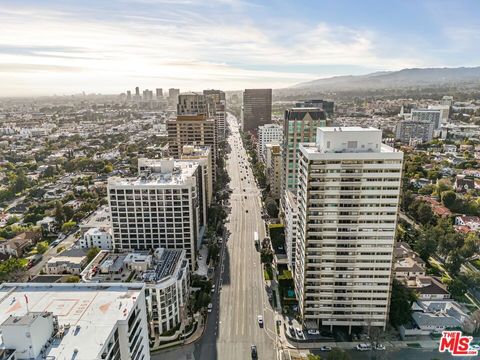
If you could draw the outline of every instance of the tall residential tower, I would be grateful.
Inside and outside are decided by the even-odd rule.
[[[316,143],[301,144],[299,150],[298,211],[296,258],[295,274],[294,278],[296,294],[299,301],[299,310],[303,321],[316,321],[319,325],[336,326],[365,326],[386,327],[391,291],[393,250],[401,183],[403,153],[383,144],[381,130],[371,128],[349,127],[318,128]]]

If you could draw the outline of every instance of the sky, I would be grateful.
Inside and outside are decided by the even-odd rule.
[[[280,88],[315,79],[341,75],[357,75],[380,71],[417,67],[480,66],[480,1],[475,0],[273,0],[37,0],[0,0],[0,96],[65,95],[82,92],[116,94],[139,87],[152,89],[176,87],[184,91],[214,88],[233,90],[248,88]]]

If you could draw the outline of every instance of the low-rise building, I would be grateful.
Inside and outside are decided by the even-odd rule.
[[[67,250],[54,257],[50,258],[47,262],[45,266],[45,272],[48,274],[66,274],[79,275],[87,263],[87,257],[86,253],[84,249],[70,249],[72,250]]]
[[[455,225],[458,226],[466,227],[471,231],[479,231],[480,229],[480,217],[476,216],[468,216],[462,215],[464,216],[456,216],[455,219]]]
[[[425,275],[425,261],[420,258],[410,247],[407,243],[403,242],[398,242],[395,244],[394,255],[395,261],[393,265],[395,277],[401,281],[405,281],[411,278],[416,276]]]
[[[0,242],[0,253],[17,257],[23,256],[26,250],[37,243],[40,240],[41,236],[38,232],[27,231],[17,235],[11,239]]]
[[[144,284],[140,283],[116,284],[107,283],[97,284],[15,283],[5,283],[0,286],[0,314],[1,346],[5,360],[14,359],[8,356],[8,352],[13,352],[15,359],[87,359],[91,360],[112,359],[124,360],[137,359],[150,360]]]
[[[156,249],[153,253],[145,252],[122,253],[115,252],[101,251],[84,270],[81,275],[84,282],[108,282],[117,281],[121,282],[136,281],[146,282],[146,306],[148,314],[150,330],[156,335],[160,335],[182,324],[186,319],[186,314],[189,297],[189,265],[185,250]]]
[[[471,190],[475,189],[475,182],[472,178],[468,178],[464,175],[457,175],[456,178],[454,186],[456,191],[457,192],[461,193],[465,193]]]
[[[91,228],[85,232],[80,240],[80,245],[83,249],[87,249],[93,247],[97,247],[103,250],[109,250],[113,249],[113,244],[112,231],[110,227],[103,227],[101,228]]]

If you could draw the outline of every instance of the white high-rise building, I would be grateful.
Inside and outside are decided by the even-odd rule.
[[[213,175],[212,162],[211,160],[212,154],[211,150],[209,146],[204,146],[184,145],[182,149],[181,160],[192,160],[198,162],[203,170],[204,175],[206,179],[206,197],[207,207],[211,205],[213,194]]]
[[[285,196],[285,214],[284,218],[285,224],[285,241],[288,264],[289,267],[293,274],[295,271],[297,231],[298,212],[298,208],[296,196],[291,190],[287,190]]]
[[[267,124],[258,127],[258,139],[257,152],[259,160],[266,162],[266,150],[265,148],[267,144],[282,144],[283,138],[283,129],[281,125],[275,124]]]
[[[146,360],[150,359],[145,293],[145,284],[141,283],[62,284],[54,283],[5,283],[0,286],[0,322],[2,355],[13,353],[13,357],[3,357],[7,359],[77,359],[100,360],[104,359],[131,360]]]
[[[153,253],[148,251],[140,252],[117,252],[101,251],[85,268],[81,274],[82,281],[87,283],[124,282],[129,279],[134,282],[144,282],[147,316],[151,333],[160,336],[164,333],[173,329],[186,320],[188,311],[187,307],[190,294],[189,284],[190,274],[188,262],[186,258],[185,250],[178,250],[156,249]]]
[[[316,143],[300,144],[299,150],[297,247],[295,273],[295,288],[301,316],[304,321],[316,321],[319,325],[338,326],[372,326],[386,327],[391,291],[392,259],[400,191],[403,153],[383,144],[381,130],[371,128],[351,127],[317,128]]]
[[[154,164],[147,166],[139,162],[139,168],[144,165],[145,169],[137,178],[129,178],[111,177],[108,181],[108,195],[111,212],[111,219],[115,248],[123,250],[145,250],[161,248],[174,249],[184,249],[193,269],[196,262],[196,252],[200,246],[205,227],[205,194],[203,190],[203,178],[198,163],[187,161],[163,160],[153,160]]]

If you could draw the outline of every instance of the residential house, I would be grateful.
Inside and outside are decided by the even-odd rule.
[[[451,211],[440,203],[440,202],[436,200],[429,196],[423,196],[419,195],[421,196],[417,196],[417,198],[427,203],[431,206],[433,213],[438,216],[444,218],[446,218],[452,215]]]
[[[34,245],[40,240],[41,236],[38,232],[27,231],[17,235],[11,239],[1,242],[0,243],[0,253],[4,254],[18,257],[22,257],[26,250],[30,247]]]
[[[72,249],[63,252],[56,256],[49,259],[45,266],[45,270],[46,274],[68,274],[79,275],[87,263],[87,252],[83,249]]]
[[[464,216],[456,216],[455,219],[455,226],[458,227],[466,227],[471,231],[476,231],[480,230],[480,217],[476,216],[468,216],[462,215]]]
[[[456,191],[457,192],[461,193],[465,193],[469,190],[471,190],[475,188],[475,183],[473,179],[467,178],[463,175],[457,175],[454,186]]]

